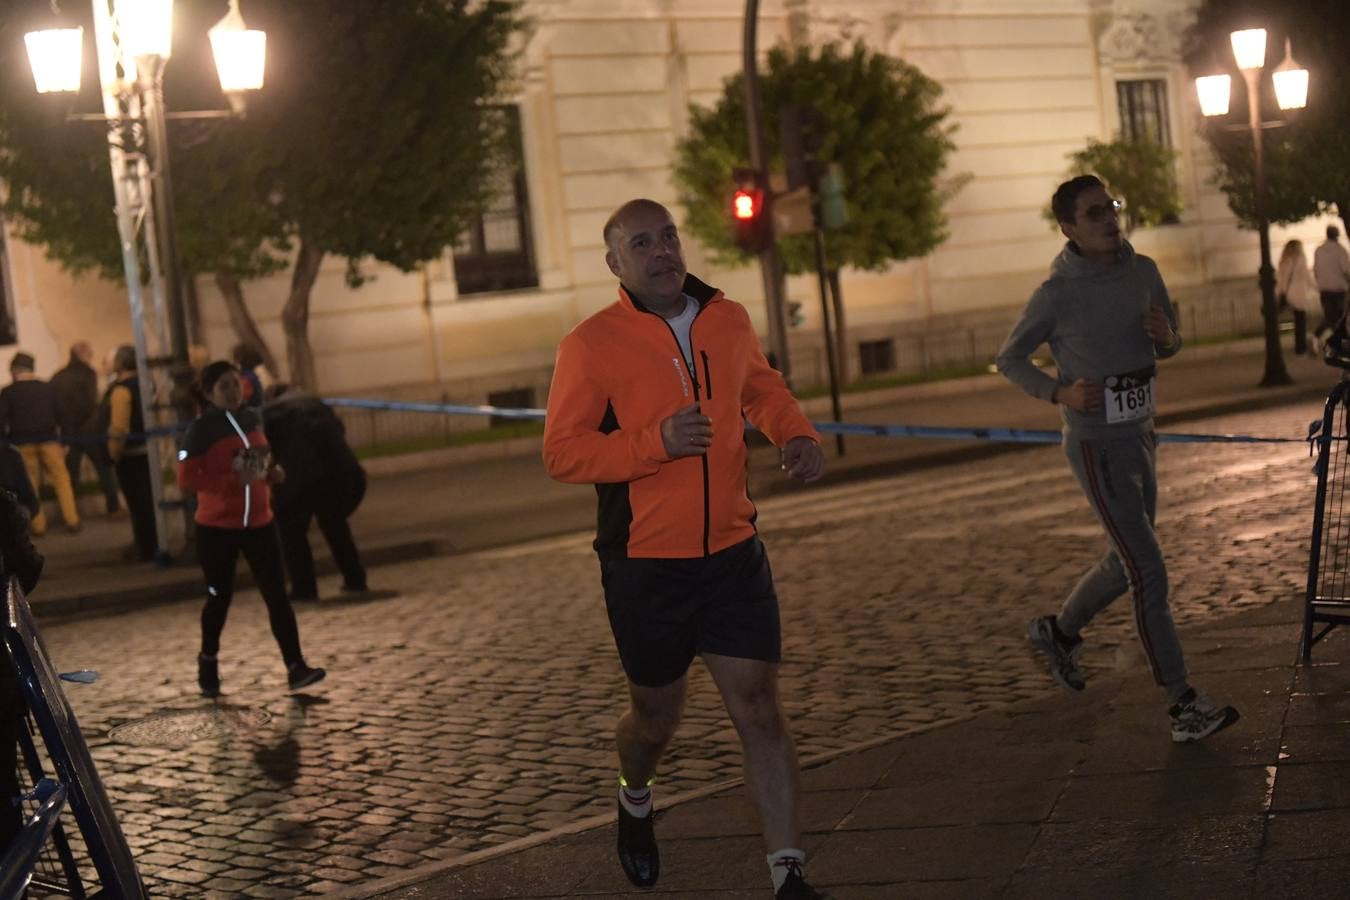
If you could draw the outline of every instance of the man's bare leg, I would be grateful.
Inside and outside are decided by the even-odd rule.
[[[621,771],[625,781],[631,786],[645,786],[651,782],[659,762],[681,719],[685,700],[687,676],[682,676],[678,681],[659,687],[645,687],[629,682],[630,702],[629,709],[620,717],[616,730],[616,741]]]
[[[759,812],[766,844],[770,851],[801,847],[798,818],[798,766],[794,743],[786,720],[780,709],[777,687],[778,664],[704,653],[703,658],[717,685],[742,744],[745,780],[753,801]]]

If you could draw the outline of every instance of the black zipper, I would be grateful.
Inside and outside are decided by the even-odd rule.
[[[703,553],[705,557],[709,556],[710,516],[710,476],[708,454],[701,456],[703,480],[703,532],[702,537]],[[676,346],[678,357],[689,372],[693,387],[695,401],[700,402],[700,383],[697,376],[697,366],[690,366],[690,361],[685,358],[677,336],[667,320],[658,314],[648,311],[662,321],[666,326]],[[707,356],[705,351],[699,351],[703,357],[705,373],[707,373]],[[690,326],[690,334],[691,354],[693,351],[692,320]],[[701,303],[693,321],[702,313],[704,307]],[[707,398],[711,400],[711,392],[709,384]]]
[[[703,362],[705,378],[705,394],[707,399],[712,400],[712,383],[709,366],[709,359],[706,351],[699,351]]]

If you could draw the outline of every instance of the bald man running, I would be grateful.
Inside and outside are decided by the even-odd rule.
[[[824,460],[819,439],[778,372],[767,364],[746,310],[686,272],[678,231],[669,211],[653,200],[637,199],[620,206],[603,228],[607,265],[620,282],[617,301],[581,322],[560,344],[549,399],[542,457],[551,476],[563,482],[595,484],[599,498],[597,550],[609,620],[628,682],[630,705],[616,726],[619,763],[618,854],[626,875],[637,886],[652,886],[660,873],[654,830],[651,781],[684,709],[688,667],[700,655],[714,679],[741,740],[746,784],[761,817],[776,900],[820,900],[828,897],[805,882],[798,816],[798,770],[795,747],[778,700],[777,675],[780,651],[778,604],[767,557],[754,527],[755,510],[747,495],[743,416],[781,448],[783,471],[807,483],[821,477]]]

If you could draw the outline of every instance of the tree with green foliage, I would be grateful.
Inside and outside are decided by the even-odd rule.
[[[1146,139],[1132,140],[1118,136],[1109,143],[1090,138],[1086,147],[1069,155],[1070,168],[1066,179],[1085,174],[1093,174],[1102,179],[1114,196],[1125,201],[1126,227],[1127,233],[1140,226],[1148,227],[1176,221],[1182,208],[1175,178],[1176,152],[1155,141]],[[1047,207],[1044,214],[1048,221],[1055,223],[1054,212]]]
[[[829,235],[830,265],[880,270],[891,262],[921,256],[936,248],[947,237],[943,203],[959,186],[959,179],[942,180],[947,157],[954,147],[939,84],[902,59],[872,52],[860,43],[850,50],[832,42],[818,48],[777,46],[770,51],[760,83],[770,170],[784,170],[779,137],[780,110],[793,105],[813,112],[816,118],[817,159],[842,166],[848,224]],[[743,265],[752,258],[734,243],[729,212],[733,169],[749,166],[742,74],[726,79],[721,97],[712,108],[691,107],[689,135],[679,143],[674,175],[688,230],[710,249],[718,265]],[[814,247],[811,235],[779,236],[778,245],[789,274],[814,270]]]
[[[349,283],[360,283],[357,261],[369,256],[407,272],[451,246],[487,202],[496,167],[509,163],[505,117],[492,104],[509,84],[514,60],[508,49],[522,25],[516,0],[411,0],[390,4],[351,0],[249,0],[244,11],[251,26],[268,32],[267,86],[249,97],[247,116],[190,127],[169,123],[180,265],[185,275],[214,274],[243,338],[259,340],[243,301],[243,282],[290,268],[291,287],[283,314],[291,381],[315,389],[314,359],[308,336],[310,300],[321,262],[329,254],[347,259]],[[85,78],[78,100],[35,94],[23,44],[23,32],[47,25],[48,2],[0,0],[0,181],[5,187],[0,208],[23,239],[41,246],[71,271],[93,269],[110,278],[122,278],[105,136],[100,126],[66,120],[68,112],[101,112],[89,9],[68,1],[66,13],[86,28]],[[166,105],[170,111],[224,107],[205,32],[228,9],[225,0],[180,0],[175,9],[175,51],[165,74]]]
[[[1350,60],[1345,51],[1350,38],[1350,5],[1343,0],[1202,0],[1187,36],[1186,62],[1193,76],[1228,73],[1233,80],[1229,115],[1204,124],[1203,134],[1218,158],[1217,183],[1227,197],[1231,209],[1245,227],[1255,228],[1254,153],[1249,130],[1245,82],[1232,56],[1229,34],[1237,29],[1261,27],[1267,29],[1267,54],[1261,93],[1262,120],[1282,122],[1282,127],[1264,129],[1264,168],[1267,186],[1266,215],[1271,222],[1288,224],[1335,208],[1343,219],[1350,217],[1350,143],[1345,140],[1345,123],[1350,120]],[[1296,60],[1311,72],[1308,106],[1302,111],[1280,111],[1275,101],[1269,74],[1284,58],[1286,37],[1290,40]]]

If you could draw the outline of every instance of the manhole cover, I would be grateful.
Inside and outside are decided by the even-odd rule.
[[[167,711],[116,726],[109,733],[110,739],[116,742],[138,746],[171,747],[183,746],[196,741],[231,736],[239,732],[255,730],[267,724],[272,718],[270,713],[246,707],[217,706],[209,708]]]

